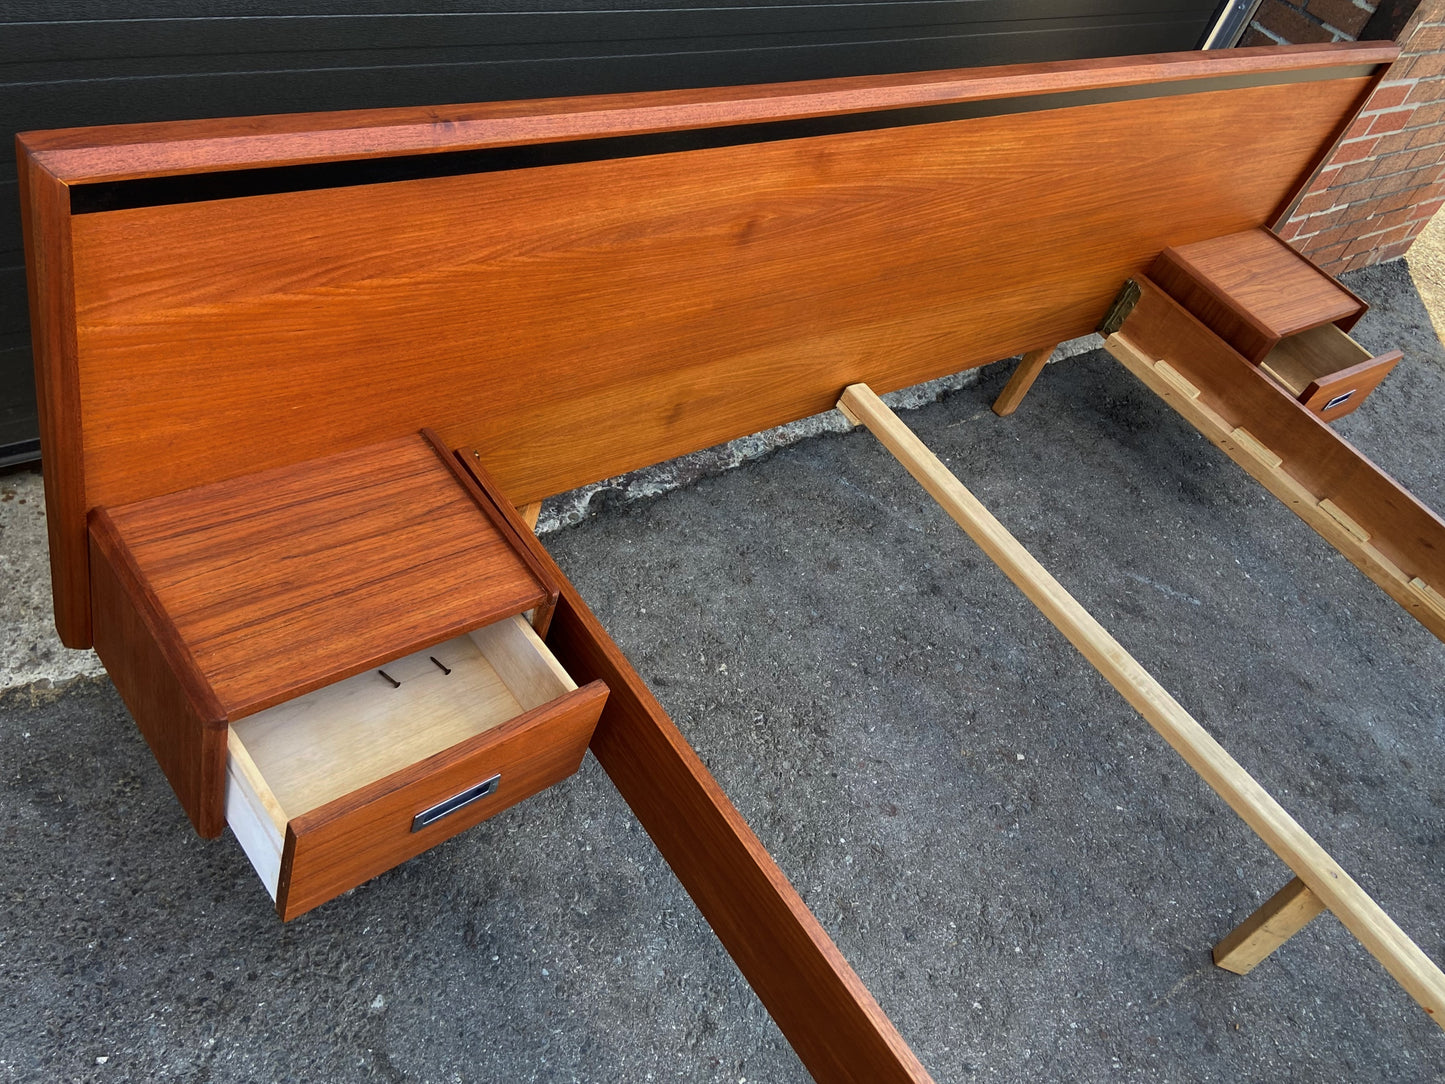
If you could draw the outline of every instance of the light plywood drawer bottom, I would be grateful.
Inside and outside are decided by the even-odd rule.
[[[579,690],[524,619],[515,616],[233,723],[230,728],[225,803],[227,820],[285,919],[294,917],[570,775],[578,768],[608,693],[599,681]]]
[[[1376,357],[1332,323],[1282,339],[1259,364],[1262,369],[1291,392],[1301,403],[1328,421],[1341,417],[1357,408],[1388,374],[1403,355],[1397,349]]]

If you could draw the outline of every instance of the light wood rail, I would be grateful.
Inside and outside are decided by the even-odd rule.
[[[853,384],[846,389],[837,406],[852,422],[865,425],[1005,574],[1304,883],[1437,1023],[1445,1028],[1445,974],[1291,816],[1017,540],[867,385]]]

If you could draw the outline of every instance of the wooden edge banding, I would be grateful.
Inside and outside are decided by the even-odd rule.
[[[536,579],[544,594],[533,608],[533,624],[539,636],[545,637],[558,598],[558,585],[548,569],[522,540],[532,533],[525,525],[502,514],[498,504],[479,489],[476,479],[464,469],[458,456],[452,454],[436,432],[430,429],[422,429],[421,434],[480,510],[511,543],[512,547]]]
[[[68,187],[27,154],[22,142],[17,138],[18,177],[40,437],[55,622],[62,644],[73,649],[93,646],[86,526],[87,509],[83,454],[80,444],[81,418]]]
[[[842,398],[887,449],[1076,648],[1320,899],[1414,999],[1445,1028],[1445,974],[1250,774],[1084,609],[866,385],[856,384],[847,387]]]
[[[1031,388],[1058,344],[1031,350],[1024,354],[1001,393],[992,405],[992,409],[995,414],[1002,417],[1011,415]]]
[[[1344,43],[1254,48],[1000,66],[757,85],[446,106],[281,115],[71,129],[59,132],[29,132],[17,137],[29,153],[71,184],[361,158],[437,153],[511,145],[701,128],[1046,94],[1171,83],[1193,79],[1260,76],[1323,69],[1388,65],[1399,53],[1393,42]]]
[[[822,1084],[921,1084],[932,1079],[624,655],[540,543],[532,535],[526,540],[559,580],[561,592],[548,646],[577,681],[604,680],[611,692],[592,740],[592,751],[815,1080]],[[484,492],[498,492],[478,460],[458,454],[459,461],[477,476]],[[509,502],[501,501],[498,510],[520,526],[521,519]]]
[[[1214,335],[1147,278],[1139,276],[1140,299],[1121,329],[1105,339],[1106,350],[1193,426],[1256,479],[1438,638],[1445,640],[1445,615],[1408,586],[1412,578],[1445,582],[1445,522],[1325,424]],[[1199,395],[1184,395],[1172,375],[1182,370]]]
[[[296,833],[288,823],[284,836],[281,860],[274,897],[275,911],[283,923],[305,911],[298,909],[292,914],[290,901],[292,880],[298,842]]]
[[[1215,946],[1211,952],[1216,966],[1239,975],[1246,975],[1286,941],[1326,910],[1325,905],[1299,877],[1295,877]]]

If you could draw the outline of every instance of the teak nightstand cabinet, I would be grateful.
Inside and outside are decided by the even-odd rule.
[[[567,776],[578,768],[608,691],[600,680],[579,690],[541,640],[558,590],[491,500],[438,443],[414,436],[92,513],[90,529],[98,650],[193,822],[207,836],[229,823],[285,918],[292,918]]]
[[[1401,359],[1398,349],[1374,357],[1347,334],[1368,307],[1364,301],[1298,254],[1269,230],[1254,229],[1164,250],[1151,267],[1148,276],[1231,347],[1261,369],[1299,401],[1328,422],[1354,411]]]

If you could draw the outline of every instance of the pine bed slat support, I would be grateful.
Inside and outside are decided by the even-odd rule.
[[[1303,882],[1439,1025],[1445,1028],[1445,974],[1250,774],[1048,572],[865,383],[848,386],[837,406],[852,422],[865,425],[1026,596]]]
[[[1295,877],[1214,947],[1213,958],[1216,965],[1235,974],[1246,975],[1286,941],[1326,910],[1325,905],[1299,877]]]

